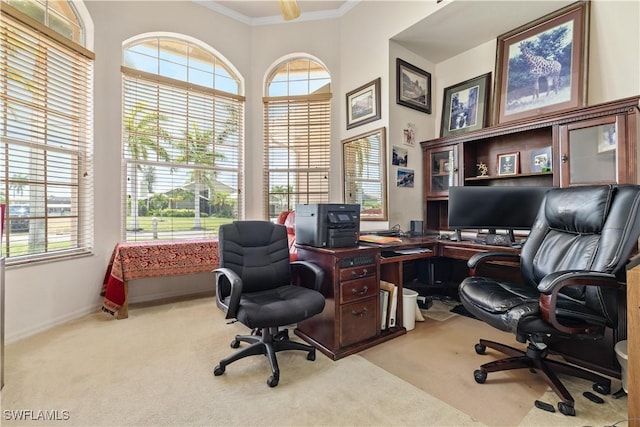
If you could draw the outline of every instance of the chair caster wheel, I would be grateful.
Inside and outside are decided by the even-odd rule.
[[[558,411],[567,416],[575,416],[576,414],[574,406],[570,406],[564,402],[559,402],[558,405]]]
[[[214,376],[218,376],[222,375],[225,371],[225,368],[219,365],[215,367],[213,372],[214,374]]]
[[[240,341],[236,339],[235,339],[230,343],[230,347],[235,349],[239,348],[240,344]]]
[[[267,381],[268,386],[273,388],[277,386],[279,381],[279,378],[275,376],[270,376]]]
[[[477,383],[481,384],[485,383],[487,377],[487,373],[482,371],[483,370],[475,370],[474,373],[474,378]]]
[[[311,361],[315,361],[316,359],[315,349],[310,351],[309,352],[307,356],[307,360]]]
[[[611,389],[610,385],[604,384],[595,383],[592,387],[593,390],[600,394],[607,395],[611,393]]]
[[[480,355],[485,354],[486,350],[486,346],[478,343],[479,344],[475,344],[475,349],[476,353]]]

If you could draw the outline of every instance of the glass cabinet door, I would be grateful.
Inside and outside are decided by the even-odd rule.
[[[620,177],[624,175],[620,169],[624,167],[625,161],[624,156],[625,150],[620,146],[621,130],[616,116],[609,116],[560,126],[560,187],[576,185],[617,183],[621,182]]]
[[[458,185],[458,165],[457,146],[453,146],[430,150],[430,158],[428,175],[429,177],[428,188],[430,196],[434,196],[447,195],[449,187]]]

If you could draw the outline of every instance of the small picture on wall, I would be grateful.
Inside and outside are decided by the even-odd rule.
[[[416,132],[415,128],[415,124],[411,123],[408,123],[406,128],[403,131],[403,142],[405,145],[414,146],[415,144],[415,136]]]
[[[414,187],[414,170],[408,169],[398,168],[397,173],[397,187]]]
[[[408,158],[408,150],[404,148],[396,146],[393,146],[392,157],[392,165],[399,166],[407,166]]]

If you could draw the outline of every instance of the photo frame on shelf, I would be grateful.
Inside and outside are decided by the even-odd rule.
[[[597,153],[602,153],[617,149],[617,135],[616,128],[615,124],[609,124],[607,125],[602,125],[599,139],[597,149]]]
[[[439,174],[448,174],[450,171],[450,164],[449,159],[440,159],[439,162],[439,168],[438,170]]]
[[[380,89],[381,79],[378,78],[346,94],[347,112],[347,130],[351,128],[375,121],[381,118],[381,106]]]
[[[542,172],[550,172],[552,169],[552,147],[551,146],[531,151],[531,173]]]
[[[490,99],[490,90],[491,74],[490,72],[448,87],[444,89],[443,105],[440,136],[442,137],[471,131],[483,128],[488,125],[488,118]]]
[[[396,103],[431,115],[431,74],[397,57],[396,62]]]
[[[499,154],[497,158],[498,172],[497,170],[499,176],[516,175],[519,173],[519,152],[512,152],[510,153]]]
[[[590,1],[579,1],[498,37],[495,72],[495,93],[493,113],[494,123],[498,124],[583,106],[586,104],[589,19]]]

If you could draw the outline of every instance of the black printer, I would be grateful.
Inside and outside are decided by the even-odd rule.
[[[359,239],[360,217],[360,204],[302,204],[295,207],[295,229],[296,243],[316,247],[324,247],[333,248],[357,246]]]

